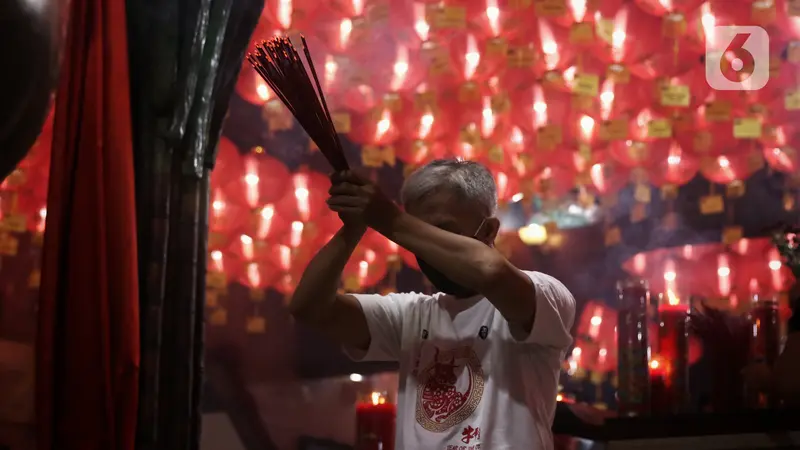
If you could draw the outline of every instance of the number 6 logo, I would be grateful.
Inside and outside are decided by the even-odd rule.
[[[720,26],[714,28],[706,39],[705,69],[707,82],[712,89],[724,91],[754,91],[764,88],[769,80],[769,35],[763,28],[755,26]]]

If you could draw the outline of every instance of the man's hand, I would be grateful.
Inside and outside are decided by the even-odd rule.
[[[331,177],[332,185],[329,191],[330,197],[327,201],[329,208],[338,213],[342,221],[349,226],[369,226],[375,229],[392,220],[399,214],[400,210],[373,182],[350,171],[337,172]]]

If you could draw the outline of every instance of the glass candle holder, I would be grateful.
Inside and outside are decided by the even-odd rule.
[[[751,308],[748,316],[751,326],[749,363],[754,364],[763,364],[772,369],[780,353],[781,339],[781,327],[778,304],[774,297],[763,297],[754,294],[751,299]],[[777,401],[772,396],[747,388],[747,403],[749,408],[765,408],[777,406]]]
[[[657,374],[661,379],[657,389],[656,383],[652,383],[652,409],[654,414],[674,414],[686,412],[689,402],[689,312],[689,303],[670,290],[669,290],[659,296],[658,313],[657,359],[651,359],[651,372],[651,382]]]
[[[648,319],[647,314],[650,301],[649,287],[645,280],[627,280],[619,283],[617,287],[619,308],[617,330],[618,354],[618,378],[619,382],[618,397],[620,414],[624,416],[638,416],[650,414],[651,400],[649,369],[650,349],[648,331]]]
[[[356,422],[357,436],[355,449],[360,450],[394,450],[394,444],[396,413],[396,405],[389,401],[385,392],[372,392],[359,399],[356,405]]]

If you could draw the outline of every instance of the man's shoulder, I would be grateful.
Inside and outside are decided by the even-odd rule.
[[[560,281],[556,278],[550,275],[541,272],[524,270],[524,273],[530,277],[534,284],[538,284],[538,288],[546,288],[551,292],[573,304],[575,303],[574,297],[567,287]]]

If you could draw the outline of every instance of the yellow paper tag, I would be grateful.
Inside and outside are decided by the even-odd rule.
[[[584,160],[585,161],[590,161],[592,157],[592,148],[588,144],[582,143],[578,145],[578,156]]]
[[[631,160],[640,162],[645,160],[649,154],[649,149],[648,145],[642,142],[635,141],[626,146],[628,155]]]
[[[260,288],[251,288],[249,291],[249,296],[251,301],[256,302],[260,302],[264,300],[264,289]]]
[[[661,105],[669,107],[688,107],[690,103],[690,91],[688,86],[684,85],[666,85],[661,88]]]
[[[385,164],[392,167],[396,164],[395,151],[394,146],[379,147],[371,145],[367,145],[361,148],[362,163],[365,167],[380,168]]]
[[[501,145],[493,145],[488,149],[487,154],[488,159],[490,163],[497,164],[502,164],[504,160],[504,151]]]
[[[208,272],[206,276],[206,286],[210,288],[219,289],[224,289],[227,285],[227,275],[223,272],[215,272]]]
[[[667,200],[671,200],[677,198],[678,193],[678,189],[677,185],[671,184],[666,184],[661,187],[661,198]]]
[[[761,137],[762,133],[762,124],[760,120],[752,118],[735,118],[733,126],[733,133],[735,138],[740,139],[756,139]]]
[[[732,106],[729,101],[721,100],[716,100],[705,105],[705,117],[707,121],[714,122],[718,122],[730,120],[732,110]]]
[[[672,13],[665,16],[662,23],[662,31],[664,35],[669,38],[677,38],[686,33],[687,27],[687,22],[684,15],[679,13]]]
[[[228,317],[227,310],[223,308],[218,308],[211,311],[208,319],[209,323],[214,326],[225,326],[228,322]]]
[[[671,122],[667,119],[655,119],[648,122],[647,135],[648,137],[654,139],[659,139],[668,138],[672,137],[672,127]]]
[[[207,307],[215,307],[219,306],[219,291],[211,289],[207,289],[205,293],[205,303]]]
[[[580,22],[572,25],[570,29],[570,33],[569,38],[572,43],[577,44],[586,44],[594,41],[594,29],[591,23],[584,22]]]
[[[359,278],[355,276],[347,276],[343,281],[343,286],[346,292],[356,292],[360,291],[361,287],[361,283],[359,282]]]
[[[507,65],[512,68],[528,68],[535,64],[536,58],[535,50],[530,46],[515,46],[508,49]]]
[[[788,44],[787,51],[787,61],[794,64],[800,63],[800,41],[793,41]]]
[[[562,143],[562,131],[559,125],[547,125],[540,128],[537,133],[537,142],[540,148],[548,150],[554,149]]]
[[[777,13],[777,10],[774,1],[754,1],[751,5],[751,16],[754,22],[759,25],[766,25],[775,21]]]
[[[619,227],[613,227],[606,230],[604,238],[604,242],[607,247],[616,245],[621,242],[621,231]]]
[[[432,23],[433,26],[438,29],[461,29],[466,28],[466,9],[458,6],[446,6],[436,9]]]
[[[784,101],[784,105],[785,109],[789,111],[800,110],[800,89],[794,89],[788,91],[785,96]]]
[[[338,134],[346,134],[351,132],[352,127],[350,114],[345,112],[340,112],[336,113],[332,113],[331,117],[334,127]]]
[[[631,209],[630,218],[631,223],[637,223],[643,221],[647,216],[647,205],[642,203],[636,202]]]
[[[624,66],[619,64],[612,64],[608,66],[606,73],[606,78],[616,84],[628,84],[630,81],[630,73],[628,69]]]
[[[613,19],[601,18],[595,22],[595,31],[596,35],[608,45],[613,45],[613,34],[615,30],[615,22]]]
[[[374,24],[386,21],[389,17],[390,7],[386,4],[371,4],[367,6],[366,15],[367,19],[370,24]]]
[[[793,17],[800,16],[800,0],[788,0],[787,5],[787,11],[788,15]]]
[[[699,207],[701,214],[706,215],[712,215],[722,213],[724,210],[724,198],[720,195],[710,195],[701,197],[699,203]]]
[[[634,191],[634,198],[637,202],[641,203],[646,204],[650,203],[652,199],[652,191],[650,186],[642,184],[636,184]]]
[[[12,232],[21,233],[26,231],[27,227],[27,219],[25,215],[13,213],[8,215],[2,219],[2,229]]]
[[[745,185],[741,180],[736,180],[726,185],[726,197],[731,198],[739,198],[744,196],[746,189]]]
[[[260,334],[266,332],[266,322],[264,317],[258,316],[251,316],[246,319],[246,332],[249,334]]]
[[[401,111],[402,107],[402,99],[399,94],[395,93],[389,93],[384,96],[383,101],[383,105],[384,109],[394,113]]]
[[[566,0],[534,0],[535,13],[539,16],[548,17],[564,16],[567,12],[567,4]]]
[[[726,226],[722,231],[722,242],[727,245],[735,243],[743,238],[743,228],[740,226]]]
[[[504,92],[502,92],[492,96],[490,100],[492,111],[498,114],[502,114],[508,111],[511,107],[511,103],[508,94]]]
[[[514,9],[525,9],[529,8],[532,4],[532,0],[508,0],[508,2],[509,8]]]
[[[673,230],[676,229],[679,221],[678,215],[673,212],[668,212],[663,216],[662,221],[662,227],[669,230]]]
[[[603,122],[599,131],[599,136],[601,140],[605,141],[624,140],[628,138],[628,122],[623,119],[616,119]]]
[[[599,76],[592,74],[578,74],[575,78],[573,84],[573,93],[584,96],[591,97],[597,97],[599,90]]]
[[[415,108],[419,111],[431,111],[435,110],[436,104],[436,96],[433,92],[427,91],[422,91],[424,92],[419,92],[414,95],[414,104]]]
[[[458,90],[458,98],[461,103],[467,103],[474,102],[480,99],[480,89],[477,83],[472,81],[468,81],[462,85]]]
[[[501,56],[503,57],[507,56],[508,48],[508,44],[507,40],[501,37],[496,37],[488,40],[486,44],[486,54],[495,57]]]

